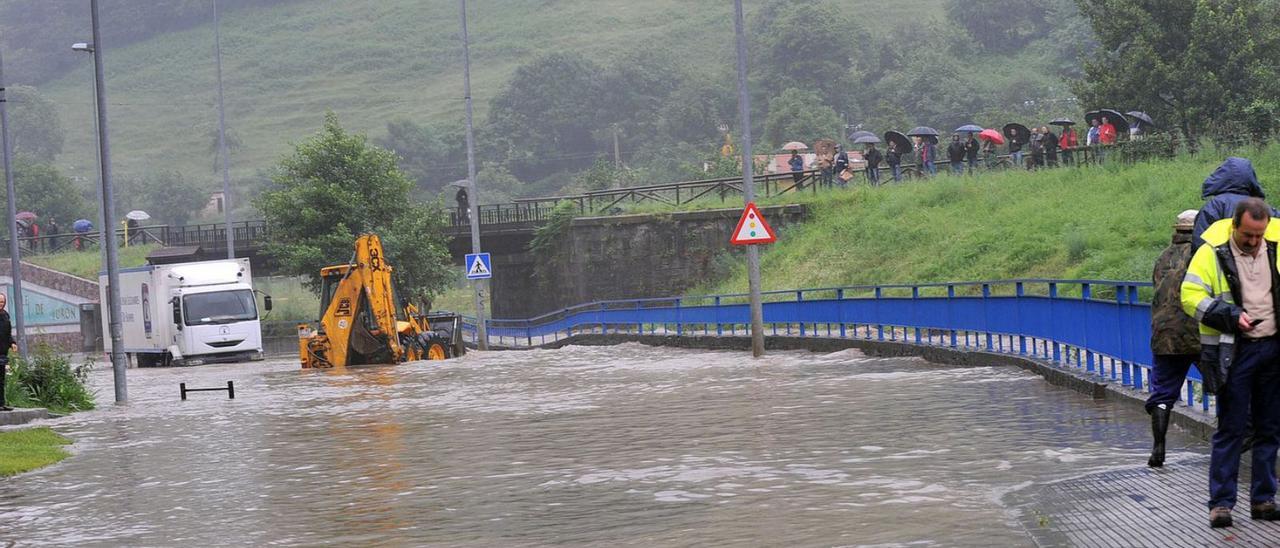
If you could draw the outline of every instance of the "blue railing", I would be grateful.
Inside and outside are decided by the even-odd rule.
[[[764,292],[765,333],[779,336],[856,338],[1012,354],[1037,358],[1141,391],[1148,390],[1152,357],[1150,349],[1150,283],[1107,280],[1021,279],[1017,280],[860,286]],[[536,346],[580,334],[628,334],[724,336],[749,334],[749,306],[746,294],[719,295],[604,301],[575,306],[526,320],[493,319],[487,322],[490,343],[505,346]],[[1183,400],[1209,410],[1211,398],[1196,398],[1200,375],[1193,368]],[[475,343],[474,319],[468,318],[463,328],[465,336]]]

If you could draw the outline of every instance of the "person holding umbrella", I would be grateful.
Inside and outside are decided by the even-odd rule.
[[[866,173],[869,184],[875,186],[879,186],[879,167],[882,157],[874,142],[867,142],[864,151],[864,159],[866,162]]]
[[[1079,146],[1077,134],[1072,125],[1065,125],[1059,140],[1059,147],[1062,151],[1062,156],[1063,164],[1068,166],[1073,164],[1073,149]]]
[[[801,181],[803,176],[804,162],[803,158],[800,155],[798,150],[792,149],[790,157],[788,161],[788,165],[793,178],[794,186],[796,190],[802,190]]]
[[[967,141],[965,143],[965,154],[968,165],[969,171],[971,174],[975,171],[980,149],[980,145],[974,135],[974,133],[969,133]]]
[[[900,182],[901,178],[901,171],[900,166],[902,153],[898,150],[899,142],[890,140],[888,145],[888,149],[885,160],[891,171],[892,177],[894,182]]]
[[[965,154],[965,145],[960,140],[960,135],[954,133],[952,141],[947,149],[950,164],[954,175],[963,175],[963,165]]]
[[[1107,146],[1115,144],[1117,137],[1117,132],[1115,127],[1105,115],[1100,118],[1099,135],[1099,143],[1105,146]]]
[[[1099,139],[1100,125],[1099,119],[1095,118],[1089,121],[1091,126],[1087,134],[1086,145],[1091,147],[1099,144],[1100,143]]]
[[[1047,167],[1057,167],[1058,163],[1058,153],[1059,143],[1058,136],[1052,133],[1047,126],[1041,126],[1041,132],[1044,137],[1044,144]]]
[[[931,176],[936,176],[937,172],[936,164],[935,164],[937,152],[936,146],[929,137],[924,137],[916,136],[916,145],[919,151],[920,157],[920,163],[924,174]]]

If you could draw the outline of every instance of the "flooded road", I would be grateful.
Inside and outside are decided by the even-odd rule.
[[[1150,427],[1141,413],[1050,386],[1036,375],[1011,368],[958,368],[911,359],[872,359],[850,350],[831,354],[776,352],[756,362],[739,353],[626,346],[469,354],[465,359],[335,372],[300,371],[292,360],[129,372],[131,405],[113,407],[109,366],[93,373],[101,409],[47,423],[76,441],[73,458],[47,469],[0,482],[0,543],[130,545],[385,545],[516,546],[563,545],[809,545],[1032,546],[1026,527],[1038,511],[1036,501],[1012,503],[1010,494],[1058,480],[1144,465]],[[1205,454],[1205,444],[1171,432],[1171,460]],[[196,393],[179,402],[178,383],[211,388],[235,380],[236,400],[220,392]]]

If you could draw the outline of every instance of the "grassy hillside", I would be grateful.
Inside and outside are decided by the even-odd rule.
[[[324,110],[335,110],[350,129],[382,135],[389,120],[462,121],[461,74],[457,3],[450,0],[387,0],[355,2],[304,0],[289,5],[234,10],[223,17],[224,73],[228,126],[244,145],[233,156],[233,175],[245,178],[274,163],[288,146],[318,129]],[[598,0],[498,0],[472,3],[469,20],[472,43],[473,92],[479,117],[516,67],[543,53],[573,50],[601,60],[626,50],[662,43],[694,66],[732,67],[731,2],[709,2]],[[135,173],[150,167],[175,168],[216,188],[211,145],[216,122],[212,27],[205,25],[121,48],[107,48],[105,56],[113,164],[118,174]],[[91,180],[95,172],[91,59],[69,51],[65,54],[82,56],[81,68],[41,87],[41,92],[57,104],[68,138],[58,163],[68,174]],[[942,17],[942,1],[910,0],[888,4],[867,0],[841,2],[875,32],[903,22]]]
[[[779,243],[766,247],[762,255],[762,279],[765,290],[881,283],[955,281],[1031,277],[1092,278],[1127,280],[1149,280],[1153,261],[1170,239],[1172,220],[1181,210],[1200,208],[1200,183],[1223,159],[1209,151],[1200,156],[1131,166],[1111,165],[1104,168],[1061,169],[1034,173],[1006,172],[975,178],[941,176],[933,180],[829,193],[802,198],[813,208],[811,221],[782,233]],[[1269,196],[1280,197],[1280,147],[1276,146],[1250,156]],[[711,292],[746,292],[745,261],[735,259],[736,269],[728,280],[705,290]]]

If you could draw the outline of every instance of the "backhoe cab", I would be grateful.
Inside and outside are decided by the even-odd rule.
[[[430,317],[438,326],[433,332],[427,317],[406,301],[397,306],[392,281],[392,268],[386,262],[378,235],[363,234],[356,241],[354,254],[349,264],[321,268],[321,316],[315,332],[310,324],[299,324],[300,356],[303,368],[325,368],[369,364],[390,364],[424,359],[441,360],[451,357],[460,350],[459,318],[455,315],[438,315]]]

